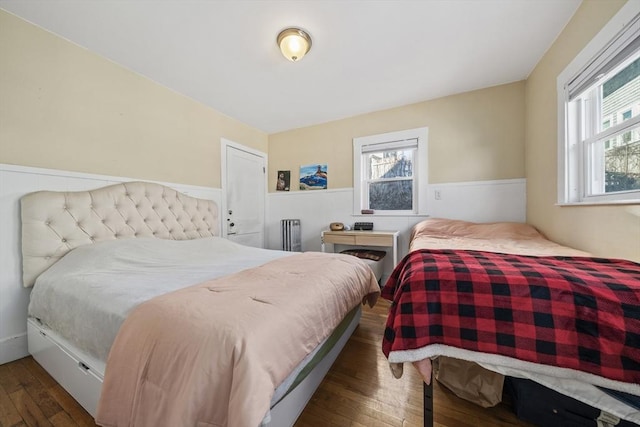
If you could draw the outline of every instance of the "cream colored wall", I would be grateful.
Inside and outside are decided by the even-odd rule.
[[[215,187],[221,187],[220,166],[220,137],[225,138],[267,153],[268,138],[266,134],[168,89],[10,14],[0,10],[0,163],[66,170]]]
[[[556,85],[557,77],[574,58],[622,6],[626,1],[616,0],[603,1],[595,0],[585,0],[554,44],[540,61],[526,82],[526,141],[527,221],[538,228],[553,240],[590,252],[598,256],[617,257],[640,261],[640,206],[596,206],[562,207],[555,206],[557,198],[557,94]]]
[[[299,180],[299,169],[301,165],[327,163],[328,167],[328,188],[353,187],[353,138],[425,126],[429,128],[429,183],[435,183],[520,178],[524,178],[524,82],[512,83],[387,110],[380,111],[319,125],[269,135],[269,190],[274,193],[277,170],[291,170],[291,186],[294,191]]]
[[[423,126],[429,127],[429,178],[431,183],[517,178],[526,177],[528,182],[528,221],[557,241],[601,255],[623,257],[640,261],[640,206],[578,207],[556,207],[556,134],[557,128],[556,77],[572,59],[626,1],[585,0],[571,21],[525,83],[520,82],[447,97],[269,136],[240,122],[170,90],[71,43],[0,10],[0,163],[68,170],[216,187],[220,187],[220,137],[269,153],[269,189],[274,192],[276,170],[291,170],[292,185],[298,181],[300,164],[328,163],[330,188],[352,187],[352,138]]]

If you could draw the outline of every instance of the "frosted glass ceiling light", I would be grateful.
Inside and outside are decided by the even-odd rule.
[[[303,58],[310,49],[312,43],[311,38],[308,33],[298,28],[288,28],[279,33],[277,39],[277,43],[283,55],[289,60],[293,62],[296,62]]]

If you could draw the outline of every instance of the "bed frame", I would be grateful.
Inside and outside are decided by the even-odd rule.
[[[219,235],[218,206],[212,201],[190,197],[162,185],[143,182],[129,182],[89,191],[69,192],[37,192],[26,195],[21,199],[23,272],[24,287],[33,286],[36,277],[75,247],[108,240],[144,237],[179,240],[192,239]],[[105,363],[80,350],[56,333],[30,317],[27,324],[28,350],[37,362],[94,417],[100,396],[105,367]],[[359,323],[361,312],[360,308],[345,331],[330,351],[313,369],[309,375],[271,409],[271,419],[262,425],[278,427],[293,425]]]
[[[433,382],[435,379],[432,374],[431,382],[427,385],[424,381],[423,384],[423,411],[424,427],[434,427],[434,417],[433,394]]]

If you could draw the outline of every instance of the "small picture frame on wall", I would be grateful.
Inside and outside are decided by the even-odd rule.
[[[277,172],[277,178],[276,191],[289,191],[290,189],[290,171],[288,170],[282,170]]]
[[[311,165],[305,165],[300,167],[300,190],[304,190],[327,189],[328,179],[327,171],[328,167],[327,164],[320,164],[316,163]]]

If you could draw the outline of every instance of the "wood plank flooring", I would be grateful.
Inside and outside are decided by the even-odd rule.
[[[374,309],[364,308],[360,325],[296,423],[296,427],[422,427],[422,383],[418,374],[412,366],[406,366],[402,379],[393,378],[381,350],[381,339],[388,306],[387,301],[380,301]],[[30,357],[22,359],[0,366],[0,427],[35,426],[95,426],[93,418]],[[457,397],[436,382],[434,388],[435,427],[480,427],[531,426],[518,420],[505,403],[493,408],[484,409]]]

